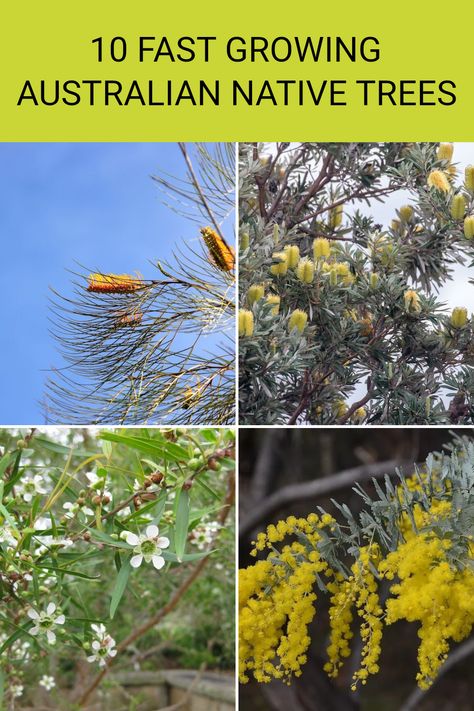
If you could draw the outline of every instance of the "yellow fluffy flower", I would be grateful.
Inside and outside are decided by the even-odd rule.
[[[407,313],[417,313],[421,312],[421,305],[420,298],[416,291],[410,289],[404,292],[404,299],[405,309]]]
[[[438,170],[433,170],[429,175],[427,181],[428,186],[436,189],[443,192],[449,192],[451,188],[450,184],[445,172]]]
[[[254,329],[254,317],[252,311],[241,309],[238,314],[238,320],[239,336],[244,337],[249,337],[253,335]]]

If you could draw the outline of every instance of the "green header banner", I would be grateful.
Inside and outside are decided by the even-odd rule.
[[[257,3],[245,0],[238,3],[194,2],[166,3],[150,0],[137,2],[84,0],[80,3],[50,0],[40,3],[28,0],[3,7],[1,54],[3,77],[0,99],[0,141],[155,141],[196,140],[421,141],[441,140],[468,141],[473,139],[474,85],[472,74],[472,36],[474,5],[465,3],[440,10],[431,3],[402,0],[389,6],[378,1],[292,4],[287,2]]]

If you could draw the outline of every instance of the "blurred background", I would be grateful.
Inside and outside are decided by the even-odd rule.
[[[331,498],[348,505],[355,515],[361,508],[362,500],[351,488],[356,481],[361,482],[370,495],[374,492],[371,478],[395,473],[397,466],[407,474],[412,471],[414,462],[422,463],[430,451],[439,451],[453,439],[453,432],[474,438],[473,428],[382,428],[241,428],[239,433],[240,529],[239,553],[241,568],[256,562],[249,554],[255,534],[269,525],[292,514],[305,517],[319,505],[337,517]],[[246,711],[369,711],[472,711],[474,694],[473,655],[455,665],[440,677],[426,694],[412,696],[416,689],[417,651],[418,643],[417,624],[399,622],[384,629],[379,673],[369,678],[366,686],[356,693],[349,691],[352,672],[358,667],[358,659],[349,657],[337,680],[330,680],[323,670],[328,642],[328,605],[324,595],[318,594],[317,614],[310,628],[311,644],[303,674],[288,687],[277,681],[266,684],[251,682],[240,686],[240,705]]]

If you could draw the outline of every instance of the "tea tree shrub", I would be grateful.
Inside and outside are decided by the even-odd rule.
[[[234,434],[230,429],[210,429],[108,430],[95,433],[91,430],[11,432],[1,430],[2,454],[0,461],[0,684],[5,709],[18,708],[32,698],[41,686],[52,694],[53,708],[70,708],[71,698],[82,709],[115,661],[128,670],[166,668],[169,658],[172,664],[233,668],[233,582],[234,572],[232,511],[234,484]]]

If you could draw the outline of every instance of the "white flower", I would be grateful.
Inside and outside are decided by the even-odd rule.
[[[38,474],[33,476],[29,475],[22,480],[20,482],[18,486],[18,492],[22,497],[24,501],[30,503],[36,494],[46,494],[47,490],[44,486],[44,482],[41,475]]]
[[[27,613],[30,618],[35,622],[34,626],[29,630],[30,634],[35,636],[41,633],[46,635],[49,644],[54,645],[56,641],[56,635],[52,629],[56,625],[63,625],[65,621],[65,617],[63,613],[55,616],[56,610],[56,606],[54,603],[50,602],[43,612],[38,612],[34,609],[30,608]]]
[[[39,681],[39,685],[43,687],[45,690],[49,691],[53,689],[56,685],[55,681],[53,676],[43,675]]]
[[[105,626],[102,624],[92,624],[91,627],[95,634],[95,638],[92,642],[91,646],[93,654],[87,657],[88,663],[98,662],[100,666],[106,666],[108,657],[114,658],[118,652],[115,648],[116,642],[107,632]]]
[[[197,546],[199,550],[203,550],[210,544],[211,544],[219,528],[219,524],[214,521],[212,522],[204,522],[195,527],[191,533],[191,543]]]
[[[161,554],[163,548],[167,548],[170,544],[169,538],[163,536],[159,537],[159,528],[155,525],[149,525],[146,529],[145,534],[137,535],[128,531],[123,531],[123,536],[127,543],[134,547],[134,554],[130,560],[131,567],[138,568],[144,560],[149,564],[150,560],[158,571],[165,565],[165,561]]]
[[[14,534],[14,530],[10,526],[4,522],[0,530],[0,544],[5,542],[8,548],[15,548],[17,545],[17,541]]]
[[[79,512],[81,512],[87,516],[93,516],[94,512],[88,507],[84,504],[82,506],[76,502],[77,503],[68,502],[63,503],[63,507],[68,512],[64,515],[68,518],[72,518]]]
[[[24,687],[22,684],[14,684],[10,686],[10,692],[12,697],[14,698],[18,698],[22,696],[23,695]]]
[[[89,488],[99,492],[102,496],[107,497],[112,501],[112,496],[111,492],[105,489],[105,477],[99,477],[95,472],[89,472],[84,475],[89,481]]]
[[[125,508],[119,510],[116,514],[117,517],[121,518],[125,518],[130,515],[132,514],[130,506],[123,507]]]

